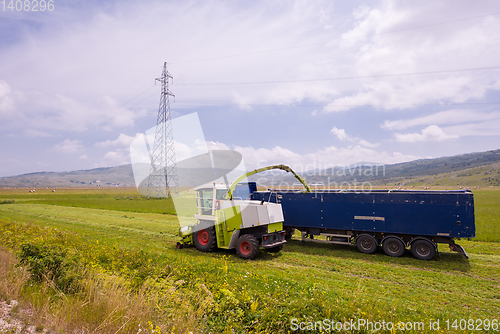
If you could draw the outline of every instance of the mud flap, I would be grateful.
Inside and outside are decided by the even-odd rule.
[[[228,248],[228,249],[232,249],[236,247],[238,239],[240,235],[240,230],[234,230],[232,234]]]
[[[449,244],[450,250],[454,251],[464,256],[468,259],[469,258],[465,250],[460,245],[456,244]]]

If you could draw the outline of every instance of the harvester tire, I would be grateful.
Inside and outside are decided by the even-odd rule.
[[[193,236],[193,242],[196,248],[201,251],[206,252],[211,252],[215,250],[217,245],[216,240],[215,230],[214,227],[210,227],[205,229],[195,232]]]
[[[257,239],[252,235],[248,234],[244,234],[238,238],[237,242],[236,251],[239,257],[243,259],[254,259],[259,253],[259,243]]]

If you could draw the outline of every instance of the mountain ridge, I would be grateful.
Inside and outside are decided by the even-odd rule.
[[[310,183],[317,183],[362,182],[370,181],[379,184],[387,184],[410,179],[417,183],[425,182],[433,176],[442,174],[457,173],[461,171],[473,170],[473,180],[480,185],[499,185],[498,176],[500,172],[500,156],[500,149],[487,151],[462,154],[453,156],[430,159],[420,159],[412,161],[388,165],[361,163],[354,164],[344,167],[335,167],[318,171],[299,173]],[[135,182],[131,164],[112,167],[99,167],[94,169],[59,172],[38,172],[0,178],[0,188],[30,188],[53,187],[135,187]],[[288,173],[281,176],[273,176],[272,183],[285,182],[292,185],[295,181]],[[484,167],[480,173],[486,173],[484,178],[478,178],[478,172],[474,168]],[[466,177],[447,178],[449,184],[454,179],[460,180],[460,182],[467,181]],[[250,178],[254,180],[261,179],[260,174]],[[420,177],[423,182],[412,180]],[[264,179],[267,174],[263,173]]]

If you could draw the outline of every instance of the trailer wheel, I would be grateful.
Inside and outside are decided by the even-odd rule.
[[[376,250],[378,245],[376,240],[373,236],[366,234],[362,234],[357,238],[356,243],[357,247],[360,252],[367,254],[373,254]]]
[[[259,253],[259,243],[257,239],[252,235],[248,234],[244,234],[238,238],[237,242],[236,251],[239,257],[243,259],[254,259]]]
[[[290,240],[294,234],[295,230],[296,229],[287,227],[285,230],[286,232],[285,236],[285,240]]]
[[[402,240],[396,237],[390,237],[386,239],[385,239],[383,243],[383,250],[385,254],[394,257],[398,257],[402,256],[405,252],[405,246]]]
[[[272,247],[270,248],[265,249],[269,252],[275,253],[281,251],[283,247],[283,245],[279,245],[279,246]]]
[[[431,242],[427,240],[419,239],[420,240],[415,240],[411,245],[411,251],[414,257],[421,260],[429,260],[433,259],[436,253],[435,248],[435,247]]]
[[[197,232],[193,235],[193,242],[196,248],[201,251],[206,252],[212,252],[216,247],[216,240],[215,231],[213,227],[209,227],[211,228],[204,229]]]

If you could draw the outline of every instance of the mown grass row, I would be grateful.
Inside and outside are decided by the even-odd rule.
[[[56,193],[52,193],[50,189],[39,189],[34,193],[30,193],[25,190],[13,189],[0,189],[0,203],[10,204],[15,202],[24,203],[51,204],[50,205],[89,208],[107,210],[114,210],[128,212],[154,213],[174,215],[176,213],[174,203],[169,199],[152,199],[140,196],[134,188],[112,188],[110,189],[57,189]],[[481,241],[491,241],[500,242],[500,190],[488,189],[483,190],[474,190],[476,222],[476,240]],[[185,200],[194,201],[194,198]]]
[[[175,208],[171,199],[163,199],[149,198],[139,195],[134,188],[121,188],[101,189],[98,188],[94,189],[58,189],[54,192],[50,189],[37,189],[33,194],[24,189],[0,189],[0,201],[33,202],[31,203],[48,204],[62,206],[82,207],[109,210],[115,210],[133,212],[158,213],[175,215]]]

